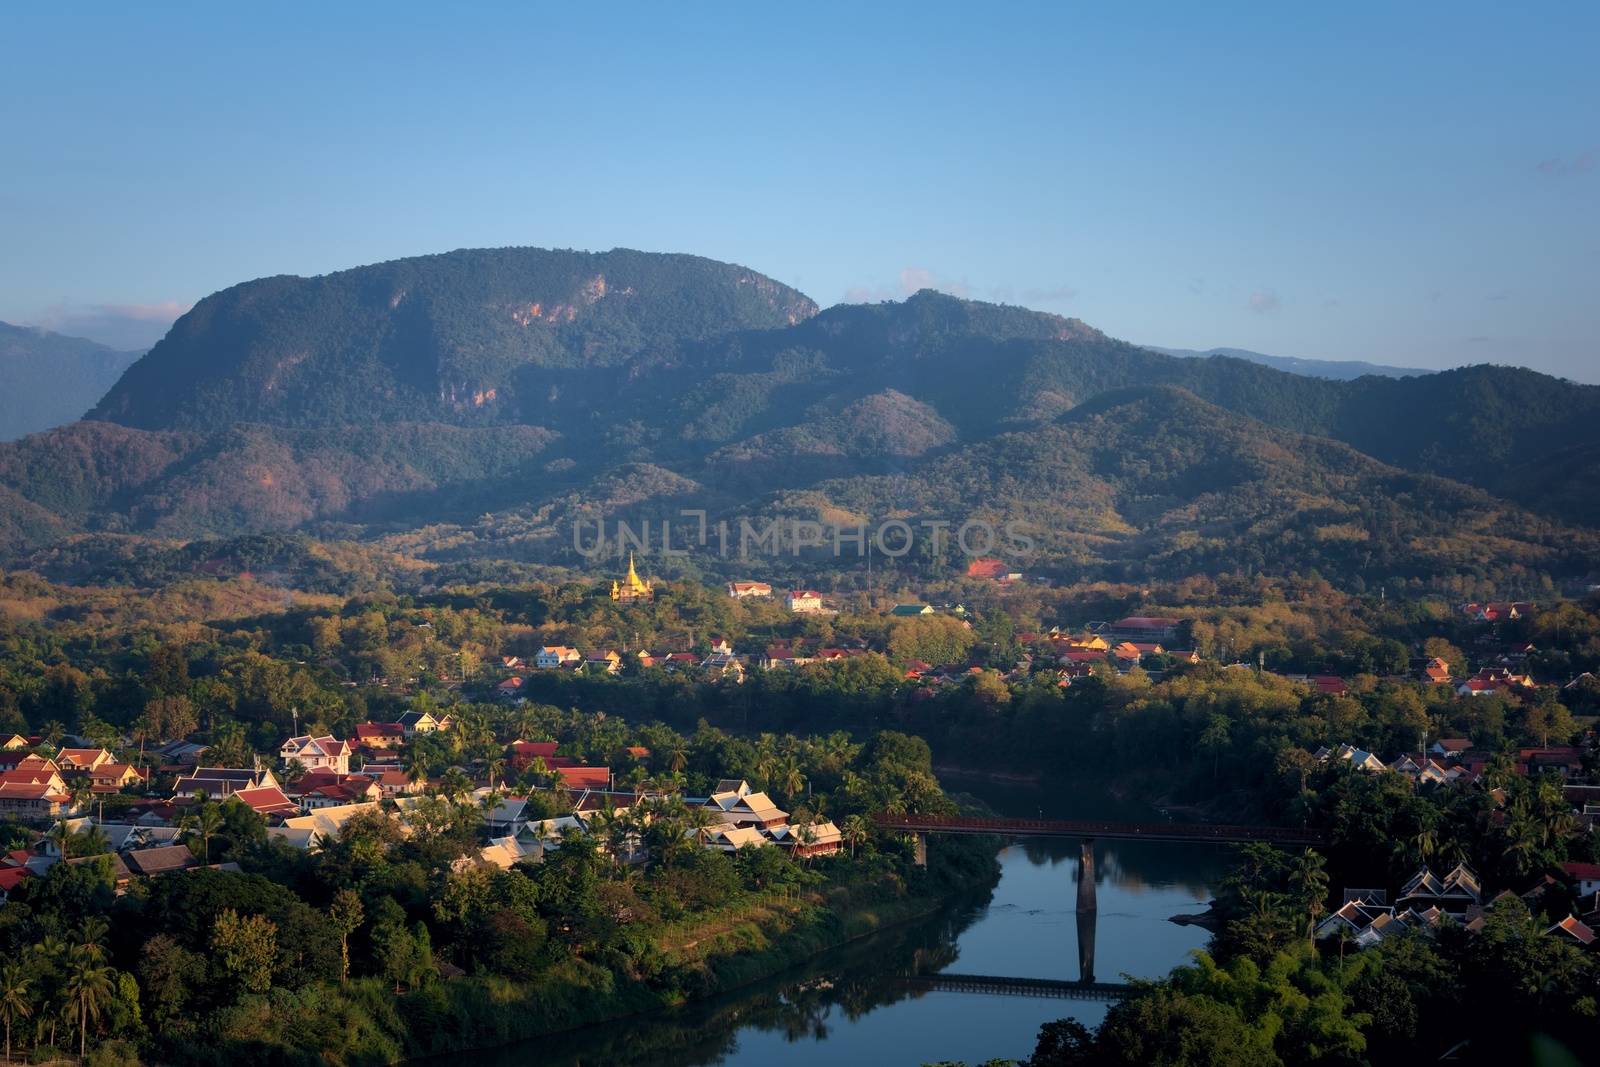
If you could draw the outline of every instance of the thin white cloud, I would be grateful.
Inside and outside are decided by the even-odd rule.
[[[940,278],[928,268],[917,266],[906,266],[900,273],[899,279],[900,289],[903,295],[908,296],[924,289],[931,289],[964,299],[970,296],[970,286],[964,281],[954,281]]]
[[[145,303],[119,304],[77,304],[63,303],[47,309],[35,317],[33,324],[58,333],[90,339],[115,348],[131,350],[149,348],[164,335],[175,320],[188,311],[194,305],[173,300]]]
[[[1248,296],[1247,305],[1250,310],[1258,314],[1267,314],[1277,311],[1281,306],[1281,302],[1275,293],[1269,290],[1257,290]]]

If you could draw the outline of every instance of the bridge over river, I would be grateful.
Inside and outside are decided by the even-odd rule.
[[[901,981],[911,989],[957,992],[969,992],[1017,996],[1101,1001],[1119,999],[1130,994],[1135,987],[1128,983],[1121,983],[962,974],[942,972],[933,974],[909,976]]]
[[[906,979],[930,989],[942,988],[1030,996],[1054,996],[1098,999],[1127,993],[1128,986],[1094,982],[1095,931],[1097,910],[1095,839],[1165,842],[1236,844],[1259,842],[1291,847],[1319,847],[1328,843],[1321,832],[1303,829],[1223,824],[967,817],[879,813],[874,820],[881,829],[913,835],[916,864],[926,866],[928,834],[1031,836],[1078,839],[1080,843],[1076,909],[1077,913],[1080,981],[1076,982],[991,976],[931,975]]]

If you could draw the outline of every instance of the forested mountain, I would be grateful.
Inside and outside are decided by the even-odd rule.
[[[96,404],[141,353],[119,351],[85,339],[0,322],[0,442],[75,421]]]
[[[280,276],[240,284],[201,300],[107,395],[90,417],[146,428],[222,429],[242,420],[296,426],[404,419],[458,422],[517,421],[523,399],[551,388],[543,372],[553,368],[613,366],[669,359],[680,343],[737,329],[793,324],[815,313],[816,305],[803,295],[753,271],[692,256],[647,254],[625,250],[596,253],[513,248],[472,250],[398,260],[312,278]]]
[[[1431,372],[1416,368],[1405,368],[1354,360],[1324,360],[1272,355],[1239,348],[1219,347],[1203,350],[1147,346],[1152,350],[1173,356],[1187,358],[1208,358],[1223,356],[1253,362],[1292,373],[1337,380],[1351,380],[1367,375],[1376,375],[1386,377],[1403,377],[1424,375]]]
[[[1320,379],[1225,356],[1180,359],[1114,339],[1077,320],[922,291],[902,302],[827,308],[750,270],[687,256],[505,249],[421,257],[310,279],[273,277],[206,298],[118,383],[88,420],[0,448],[0,545],[15,554],[83,530],[188,537],[299,529],[373,541],[432,558],[575,560],[570,533],[574,520],[703,508],[714,516],[878,519],[891,514],[1020,516],[1049,527],[1043,565],[1062,574],[1159,574],[1232,567],[1439,578],[1452,571],[1583,573],[1600,474],[1600,391],[1524,370],[1485,366],[1407,378]]]

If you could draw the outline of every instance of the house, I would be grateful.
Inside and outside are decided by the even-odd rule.
[[[373,780],[379,787],[382,796],[387,799],[419,792],[426,788],[426,782],[422,780],[413,780],[407,772],[401,769],[391,767],[377,768],[369,766],[363,769],[361,774]]]
[[[741,582],[736,581],[727,583],[727,593],[729,597],[736,599],[761,598],[770,598],[772,594],[772,588],[770,584],[763,582],[747,581]]]
[[[112,762],[99,764],[87,773],[94,793],[116,793],[127,787],[143,786],[147,782],[148,772],[127,763]]]
[[[1345,695],[1348,690],[1346,683],[1336,676],[1323,675],[1312,677],[1309,682],[1318,695],[1340,696]]]
[[[495,690],[498,697],[505,698],[513,698],[518,694],[524,683],[524,678],[514,675],[496,683]]]
[[[385,723],[365,722],[355,726],[355,740],[358,747],[371,751],[391,751],[402,747],[405,737],[405,727],[400,723]]]
[[[267,831],[269,837],[274,837],[297,849],[308,851],[320,850],[323,841],[336,840],[345,822],[359,815],[380,810],[377,804],[350,804],[337,807],[324,808],[302,815],[286,817],[276,826],[268,826]]]
[[[821,613],[825,610],[821,593],[813,590],[791,590],[786,594],[785,603],[788,610],[797,614],[810,614]]]
[[[770,844],[768,838],[757,828],[746,826],[727,825],[702,831],[707,846],[726,852],[735,852],[743,848],[756,848]]]
[[[1544,932],[1548,935],[1556,935],[1567,939],[1581,947],[1586,948],[1593,944],[1596,938],[1595,931],[1582,921],[1570,915],[1553,925]]]
[[[556,756],[558,742],[532,742],[519,740],[511,743],[508,747],[508,763],[513,773],[519,775],[534,765],[538,761],[542,761],[547,771],[562,763],[569,765],[575,761],[562,759]]]
[[[292,798],[298,801],[300,811],[304,812],[322,808],[358,803],[370,803],[383,799],[383,788],[374,779],[362,774],[340,775],[328,772],[313,772],[294,785]]]
[[[207,746],[183,740],[173,740],[153,750],[152,754],[160,759],[164,764],[180,766],[197,766],[207,750]]]
[[[0,759],[0,773],[22,770],[38,771],[47,769],[52,772],[60,772],[60,767],[52,760],[32,752],[6,752]]]
[[[1600,864],[1577,862],[1562,863],[1561,868],[1567,879],[1574,887],[1576,897],[1586,897],[1600,890]]]
[[[1428,751],[1433,756],[1446,759],[1459,759],[1474,746],[1469,738],[1442,738],[1435,741]]]
[[[935,613],[931,605],[924,603],[904,603],[893,606],[889,613],[893,617],[912,617],[930,615]]]
[[[285,763],[297,763],[308,771],[326,769],[341,774],[348,773],[351,748],[348,742],[326,735],[320,737],[302,736],[287,739],[280,748],[280,755]]]
[[[526,821],[525,812],[527,805],[527,797],[508,796],[500,799],[496,806],[484,814],[485,826],[491,838],[514,836]]]
[[[767,646],[760,659],[760,665],[765,669],[797,667],[815,662],[815,657],[796,652],[790,645],[780,643]]]
[[[230,794],[230,798],[239,801],[256,813],[264,817],[276,817],[289,816],[299,813],[300,809],[283,791],[278,785],[273,784],[252,788],[239,789]]]
[[[613,675],[619,674],[621,670],[621,655],[612,649],[602,652],[592,653],[584,658],[583,665],[586,673]]]
[[[1536,775],[1545,771],[1553,771],[1565,778],[1571,778],[1581,774],[1583,767],[1583,749],[1569,746],[1550,746],[1550,747],[1518,749],[1515,765],[1518,773]]]
[[[1448,684],[1452,681],[1452,677],[1449,665],[1445,660],[1439,657],[1432,657],[1424,665],[1421,671],[1421,680],[1426,683],[1433,684]]]
[[[222,799],[238,791],[259,788],[277,788],[279,783],[270,770],[259,768],[246,769],[239,768],[197,767],[188,775],[179,777],[174,784],[174,796],[183,799],[192,799],[203,795],[215,799]]]
[[[150,877],[193,869],[203,865],[186,845],[175,844],[129,851],[122,858],[129,871],[134,874]]]
[[[62,748],[57,754],[56,760],[63,773],[78,772],[86,772],[104,764],[114,762],[114,756],[108,750],[101,748]]]
[[[709,650],[712,655],[734,655],[734,649],[730,642],[724,637],[714,635],[710,638],[709,645]]]
[[[1330,913],[1319,922],[1313,934],[1317,940],[1343,935],[1353,939],[1379,917],[1393,914],[1393,910],[1381,901],[1362,897],[1344,901],[1339,909]]]
[[[788,813],[779,809],[764,793],[751,791],[747,783],[741,780],[735,783],[720,781],[718,790],[704,802],[704,806],[712,810],[722,822],[737,826],[751,826],[761,830],[786,824],[788,820]],[[720,788],[730,785],[734,788]]]
[[[30,747],[29,739],[19,734],[14,733],[0,742],[0,750],[13,751]]]
[[[534,666],[539,669],[548,670],[574,666],[582,662],[582,655],[576,648],[568,646],[544,646],[539,649],[534,658]]]
[[[501,666],[503,670],[512,671],[524,669],[527,665],[525,661],[520,656],[514,655],[501,655]]]
[[[448,730],[454,722],[448,715],[437,717],[426,711],[411,710],[403,713],[397,718],[396,723],[401,726],[405,738],[410,738],[416,735]]]
[[[807,858],[838,853],[842,844],[842,833],[831,820],[822,820],[802,830],[789,823],[772,828],[768,835],[773,842],[796,858]]]
[[[1400,890],[1398,906],[1422,909],[1435,906],[1449,914],[1464,914],[1468,908],[1482,903],[1482,889],[1476,875],[1463,864],[1459,864],[1442,878],[1433,874],[1426,865],[1422,866]]]
[[[611,770],[607,767],[568,766],[554,768],[560,786],[569,790],[588,789],[609,789],[611,785]]]
[[[1321,748],[1313,755],[1318,761],[1325,762],[1331,759],[1347,761],[1356,769],[1377,773],[1388,769],[1379,757],[1372,753],[1343,743],[1337,749]]]
[[[0,901],[8,899],[9,893],[24,881],[35,876],[33,871],[26,867],[8,867],[0,870]]]
[[[69,803],[70,798],[65,789],[54,784],[51,779],[22,781],[10,778],[15,772],[7,772],[0,776],[0,812],[10,813],[29,818],[57,817]],[[55,782],[60,780],[56,775]]]

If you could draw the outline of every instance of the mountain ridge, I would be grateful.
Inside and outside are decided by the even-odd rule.
[[[1408,378],[1315,379],[1228,356],[1181,359],[1113,338],[1079,320],[922,290],[899,302],[818,308],[807,296],[746,268],[691,256],[483,249],[404,259],[307,280],[286,276],[235,285],[198,303],[84,421],[0,448],[0,483],[16,517],[0,527],[0,547],[14,555],[78,532],[184,538],[335,528],[341,537],[390,539],[428,557],[563,559],[561,525],[653,508],[699,507],[716,516],[854,515],[882,483],[917,487],[921,497],[978,514],[1016,505],[1016,486],[1041,495],[1079,491],[1101,511],[1052,513],[1071,527],[1048,566],[1136,572],[1136,554],[1215,567],[1233,552],[1253,566],[1282,569],[1299,560],[1355,577],[1375,558],[1394,568],[1405,562],[1396,530],[1413,531],[1427,581],[1444,580],[1448,557],[1467,567],[1580,567],[1581,560],[1555,542],[1587,546],[1596,496],[1535,473],[1559,453],[1590,481],[1600,477],[1600,390],[1518,369],[1484,366]],[[1383,530],[1362,526],[1361,511],[1390,518]],[[1235,523],[1219,501],[1259,523]]]
[[[0,322],[0,441],[12,440],[79,419],[111,389],[127,367],[140,357],[142,352],[117,350],[93,341],[37,328]]]

